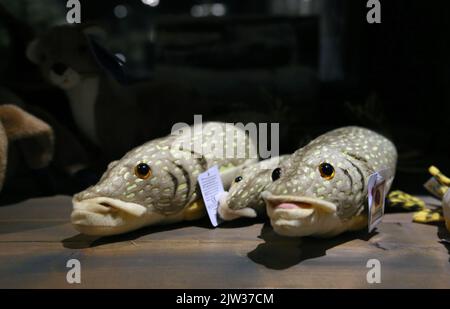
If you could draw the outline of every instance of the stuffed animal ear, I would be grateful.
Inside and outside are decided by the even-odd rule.
[[[40,64],[41,60],[39,56],[39,39],[34,39],[27,47],[26,52],[26,56],[32,63],[36,64]]]
[[[54,144],[54,136],[52,128],[48,124],[14,105],[0,105],[0,120],[4,128],[8,140],[13,141],[18,140],[28,166],[35,169],[42,168],[48,165],[53,156]]]

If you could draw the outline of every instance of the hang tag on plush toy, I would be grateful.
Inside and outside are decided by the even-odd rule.
[[[383,175],[387,174],[387,170],[377,172],[369,176],[368,185],[368,231],[369,233],[373,231],[377,225],[381,222],[384,215],[385,199],[388,190],[389,190],[392,180],[386,179]]]
[[[224,193],[224,189],[218,167],[214,166],[198,176],[198,182],[200,186],[201,191],[204,202],[208,215],[213,226],[216,227],[222,222],[218,214],[219,200],[219,196]]]

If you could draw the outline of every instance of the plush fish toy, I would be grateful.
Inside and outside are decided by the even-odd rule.
[[[194,220],[203,216],[205,212],[197,179],[198,175],[213,166],[218,165],[226,189],[244,166],[257,162],[257,151],[255,142],[241,129],[230,124],[210,122],[199,126],[187,127],[181,133],[154,140],[132,150],[119,161],[112,162],[98,183],[73,197],[73,209],[71,220],[75,228],[82,233],[92,235],[110,235],[124,233],[146,226],[158,224],[167,224],[187,220]]]
[[[265,214],[265,203],[261,196],[261,194],[272,181],[271,177],[272,171],[288,158],[288,154],[280,157],[276,157],[255,163],[242,169],[242,173],[235,178],[228,191],[223,193],[219,199],[219,207],[218,211],[221,218],[228,221],[236,219],[240,217],[248,217],[253,218]]]
[[[376,171],[386,170],[386,188],[388,192],[394,176],[397,158],[397,152],[394,144],[384,137],[368,129],[357,127],[343,127],[329,132],[317,138],[304,147],[296,151],[289,159],[290,163],[273,170],[272,175],[272,182],[262,194],[266,204],[267,213],[270,218],[272,226],[276,233],[287,236],[308,236],[331,237],[346,231],[363,229],[367,224],[368,177]]]

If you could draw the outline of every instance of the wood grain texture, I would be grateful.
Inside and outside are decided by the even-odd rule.
[[[70,197],[58,196],[49,198],[36,199],[5,207],[0,207],[0,288],[282,288],[450,288],[450,274],[449,245],[439,241],[443,238],[450,239],[443,226],[418,224],[411,221],[412,213],[388,214],[376,232],[370,235],[364,232],[342,235],[333,239],[285,238],[275,235],[268,223],[246,220],[226,224],[213,230],[206,219],[190,224],[177,224],[172,226],[147,228],[126,235],[104,238],[89,237],[78,234],[70,225],[69,218],[71,207]],[[69,285],[66,281],[66,262],[73,258],[80,260],[82,268],[82,285]],[[379,259],[382,267],[382,284],[369,285],[366,280],[367,261],[374,258]]]

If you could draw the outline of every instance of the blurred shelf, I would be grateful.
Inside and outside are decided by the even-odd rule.
[[[164,16],[155,17],[154,22],[158,28],[160,27],[166,30],[173,29],[177,31],[183,30],[187,32],[195,29],[195,31],[204,31],[208,32],[214,30],[212,27],[216,26],[220,28],[227,25],[256,25],[254,24],[267,25],[281,23],[308,24],[318,25],[318,16],[304,17],[297,17],[277,15],[276,16],[256,15],[233,16],[217,17],[207,17],[197,18],[189,16],[168,15]],[[208,28],[204,28],[207,24]]]

